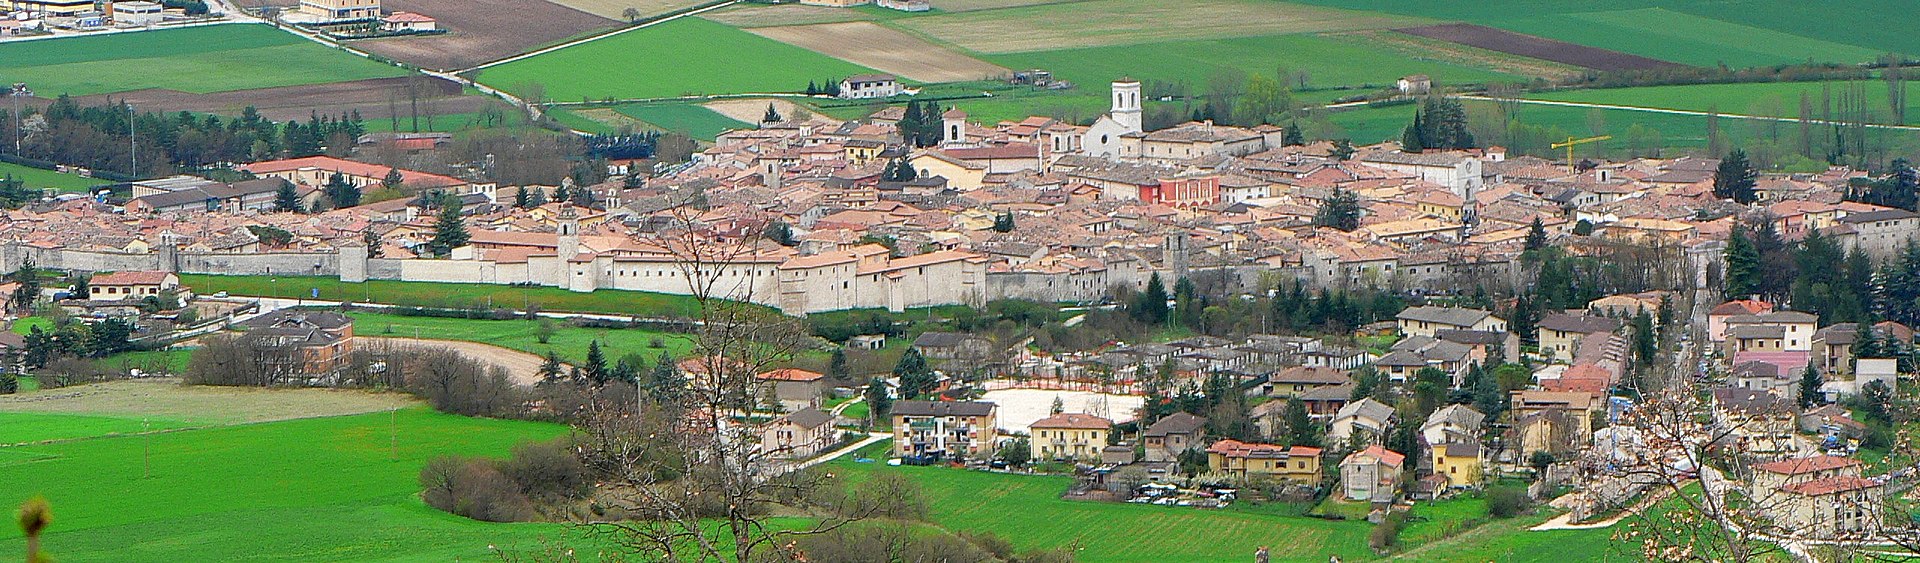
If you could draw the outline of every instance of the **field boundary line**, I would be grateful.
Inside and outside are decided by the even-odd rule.
[[[1718,113],[1702,111],[1627,105],[1528,99],[1524,98],[1508,98],[1479,95],[1455,95],[1450,98],[1507,103],[1616,110],[1705,117],[1716,116],[1724,118],[1779,122],[1784,123],[1800,123],[1802,119],[1796,118],[1730,113]],[[1859,124],[1823,119],[1807,118],[1805,122],[1813,124],[1824,125],[1861,126],[1865,128],[1895,130],[1920,131],[1920,125],[1901,125],[1866,123]]]
[[[479,71],[495,66],[506,64],[560,50],[570,47],[615,36],[692,16],[741,3],[744,0],[726,0],[712,4],[659,18],[635,25],[631,25],[605,33],[582,38],[489,62],[464,69],[447,72],[451,74],[462,74]]]

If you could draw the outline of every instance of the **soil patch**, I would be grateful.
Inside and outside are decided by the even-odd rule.
[[[1456,23],[1402,28],[1395,30],[1403,33],[1516,55],[1604,71],[1651,70],[1686,66],[1680,64],[1621,52],[1565,42],[1478,25]]]
[[[451,31],[442,35],[385,38],[351,42],[355,47],[393,59],[429,69],[446,70],[461,69],[523,53],[591,32],[618,26],[620,22],[543,0],[384,0],[382,7],[389,12],[402,11],[424,14],[435,18],[441,27]]]
[[[149,89],[76,98],[83,106],[113,102],[128,102],[145,111],[185,111],[237,117],[248,105],[254,107],[265,117],[276,121],[307,120],[312,114],[337,115],[357,110],[365,120],[386,119],[395,114],[410,116],[409,91],[418,90],[436,115],[445,115],[476,112],[497,101],[485,96],[465,94],[459,84],[441,79],[421,76],[379,79],[198,94],[165,89]]]
[[[748,29],[753,33],[867,67],[891,73],[915,81],[933,83],[977,80],[1008,75],[1010,70],[935,45],[917,37],[869,22],[845,22],[812,25],[759,28]]]

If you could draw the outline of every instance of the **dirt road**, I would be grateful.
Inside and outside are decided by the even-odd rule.
[[[529,353],[481,343],[462,341],[387,337],[372,337],[362,336],[357,338],[365,345],[375,345],[384,344],[398,346],[440,347],[451,349],[463,355],[506,368],[515,381],[524,385],[532,385],[537,382],[537,373],[544,360],[541,356]]]

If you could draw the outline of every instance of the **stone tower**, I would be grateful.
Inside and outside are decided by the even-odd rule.
[[[1123,78],[1112,83],[1112,107],[1110,113],[1112,119],[1128,128],[1130,132],[1142,132],[1142,109],[1140,97],[1141,91],[1141,83],[1130,78]]]

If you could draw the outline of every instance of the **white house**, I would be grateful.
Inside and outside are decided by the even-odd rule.
[[[841,81],[839,97],[845,99],[866,99],[890,97],[902,93],[901,86],[895,76],[888,74],[863,74],[850,76]]]

